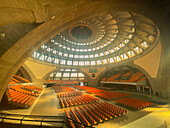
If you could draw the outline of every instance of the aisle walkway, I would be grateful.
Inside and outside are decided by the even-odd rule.
[[[56,103],[57,97],[56,99],[55,91],[51,88],[46,88],[44,92],[41,96],[38,102],[35,106],[30,114],[33,115],[42,115],[51,116],[55,116],[62,115],[63,112],[57,110],[58,108],[57,101]]]
[[[170,128],[170,104],[165,105],[163,108],[154,108],[150,107],[145,110],[150,111],[152,111],[152,109],[157,109],[157,110],[137,120],[122,127],[120,128],[148,128],[146,127],[151,128],[158,128],[162,125],[163,125],[166,120],[166,126],[169,128]]]

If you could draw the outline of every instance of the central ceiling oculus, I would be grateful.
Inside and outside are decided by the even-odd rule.
[[[92,35],[92,31],[89,27],[85,26],[77,26],[73,28],[72,27],[71,33],[73,37],[79,40],[84,40],[90,38]]]

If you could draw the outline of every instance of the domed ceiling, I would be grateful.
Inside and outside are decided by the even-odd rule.
[[[112,64],[122,61],[128,60],[139,57],[139,55],[143,55],[150,51],[156,44],[159,39],[159,31],[152,21],[145,17],[141,15],[135,13],[129,12],[114,12],[110,13],[106,12],[104,13],[98,13],[94,15],[90,15],[85,18],[78,20],[72,24],[66,29],[54,37],[39,48],[32,56],[34,58],[45,62],[52,63],[58,65],[83,66],[99,66],[105,64]]]

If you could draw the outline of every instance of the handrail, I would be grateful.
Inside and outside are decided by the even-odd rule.
[[[19,123],[20,125],[24,125],[23,122],[24,121],[40,122],[40,127],[45,126],[44,124],[43,126],[43,122],[54,123],[54,122],[56,123],[60,123],[63,125],[61,126],[66,125],[70,127],[71,127],[69,123],[66,122],[66,119],[72,120],[73,122],[79,125],[81,126],[79,127],[86,127],[95,128],[91,126],[87,126],[86,124],[80,123],[75,120],[71,118],[69,118],[65,116],[48,116],[34,115],[30,115],[14,114],[4,113],[0,113],[0,119],[3,119],[1,120],[0,120],[1,124],[2,124],[6,123],[4,121],[5,119],[12,120],[20,121]],[[48,118],[57,119],[62,119],[61,121],[57,121],[56,119],[56,121],[52,120],[44,120],[45,118],[48,119]],[[25,119],[26,117],[28,118],[32,118],[39,117],[40,119],[41,120],[35,119]],[[23,118],[14,118],[14,116],[18,116]],[[14,122],[13,124],[15,124]],[[17,122],[16,124],[18,124]],[[10,117],[11,116],[13,117]]]

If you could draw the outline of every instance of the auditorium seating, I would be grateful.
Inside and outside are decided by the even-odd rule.
[[[108,90],[98,89],[94,88],[94,87],[80,86],[74,86],[72,87],[76,88],[80,90],[83,90],[89,93],[98,93],[107,91]]]
[[[101,98],[107,99],[108,100],[113,99],[125,97],[130,95],[122,93],[114,92],[106,91],[108,92],[104,92],[95,94],[97,96]]]
[[[32,83],[30,81],[26,79],[16,75],[15,74],[13,78],[17,79],[17,80],[21,82],[19,83]]]
[[[19,83],[32,83],[30,81],[26,79],[16,75],[14,75],[14,76],[9,83],[9,85],[11,85]]]
[[[41,93],[42,89],[34,86],[15,85],[17,86],[10,86],[6,91],[6,95],[8,100],[8,104],[10,104],[20,108],[29,108],[35,101],[39,95]]]
[[[53,86],[54,89],[56,93],[61,92],[74,91],[76,89],[70,88],[72,87],[62,86]]]
[[[81,90],[85,90],[96,89],[96,88],[85,86],[73,86],[73,87],[78,89]]]
[[[93,88],[95,89],[86,90],[86,92],[95,94],[96,93],[106,92],[108,90],[99,89]]]
[[[68,97],[82,95],[84,93],[80,91],[70,91],[68,92],[61,92],[57,93],[57,96],[58,98],[63,97]]]
[[[118,73],[118,74],[113,75],[109,78],[104,77],[104,79],[103,77],[101,81],[105,81],[120,82],[139,82],[146,79],[145,75],[141,72],[139,71],[133,74],[130,70],[129,72],[127,72],[123,74]]]
[[[132,74],[132,75],[128,81],[129,82],[135,82],[140,79],[140,77],[144,75],[142,72],[138,72],[134,74]]]
[[[146,77],[143,77],[139,79],[135,82],[139,82],[142,81],[146,79]]]
[[[145,101],[132,98],[122,98],[124,99],[120,99],[114,100],[114,101],[120,104],[122,104],[126,106],[128,106],[135,109],[140,109],[145,108],[151,105],[153,103],[151,102]]]
[[[59,101],[62,108],[75,106],[78,105],[86,104],[95,102],[99,100],[99,99],[92,96],[91,95],[83,94],[84,95],[77,96],[63,97],[59,97]]]
[[[87,105],[85,105],[80,107],[67,110],[64,110],[67,117],[71,118],[72,120],[69,120],[70,125],[72,126],[79,127],[80,124],[85,124],[87,126],[91,126],[96,125],[103,122],[108,120],[111,119],[116,118],[116,117],[124,115],[125,113],[129,113],[126,110],[116,106],[109,103],[104,102],[98,103],[98,102],[93,104]],[[71,121],[74,120],[78,122],[78,123]]]
[[[121,74],[115,74],[117,75],[112,75],[111,77],[106,80],[108,81],[116,81],[114,80],[121,76]]]

